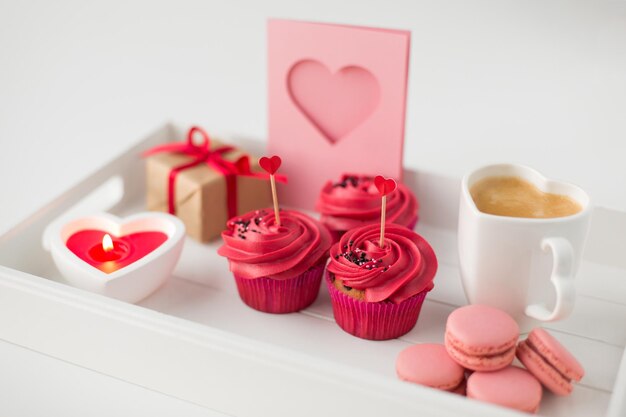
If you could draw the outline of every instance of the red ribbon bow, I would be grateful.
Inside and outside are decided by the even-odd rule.
[[[168,181],[168,209],[170,214],[175,214],[175,181],[178,173],[184,170],[201,164],[205,164],[219,172],[225,177],[227,190],[227,210],[229,219],[237,215],[237,203],[236,180],[237,176],[267,178],[267,174],[251,172],[249,158],[246,154],[233,162],[224,159],[223,155],[236,149],[227,145],[211,149],[209,134],[200,127],[192,126],[188,132],[186,142],[169,143],[157,146],[147,151],[142,155],[146,157],[164,152],[182,154],[194,158],[189,162],[174,168],[170,171]],[[203,140],[201,144],[196,144],[192,141],[195,132],[200,134]],[[276,180],[286,183],[286,177],[282,176]]]

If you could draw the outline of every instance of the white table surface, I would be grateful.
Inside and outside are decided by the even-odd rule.
[[[0,414],[13,417],[42,416],[139,416],[168,417],[175,416],[198,417],[220,417],[224,415],[190,403],[183,401],[83,368],[20,347],[6,342],[0,342]]]
[[[0,1],[0,234],[168,119],[200,123],[213,131],[239,133],[263,139],[266,131],[265,19],[271,16],[410,29],[413,33],[407,120],[406,165],[457,176],[483,163],[502,161],[526,163],[550,176],[575,182],[588,190],[597,204],[626,210],[626,163],[626,6],[625,0],[527,2],[523,0],[357,1],[292,2],[287,0],[218,2],[214,1],[108,1],[99,3],[66,1]],[[0,341],[0,415],[50,415],[214,415],[209,411]]]

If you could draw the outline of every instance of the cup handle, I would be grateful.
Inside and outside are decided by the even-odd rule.
[[[526,315],[541,321],[553,321],[563,319],[570,315],[573,309],[575,300],[574,273],[575,256],[573,248],[569,241],[563,238],[558,237],[544,238],[541,243],[542,250],[546,252],[550,249],[553,255],[553,266],[551,276],[551,281],[555,288],[556,292],[556,302],[553,311],[548,310],[544,304],[532,304],[527,306],[525,310]]]

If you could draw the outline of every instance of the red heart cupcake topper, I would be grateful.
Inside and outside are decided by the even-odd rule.
[[[279,168],[282,162],[280,157],[275,155],[271,157],[262,157],[259,161],[259,165],[267,172],[271,175],[275,174],[275,173]]]
[[[275,182],[276,180],[274,175],[279,168],[282,162],[279,156],[274,155],[270,157],[263,157],[259,159],[259,164],[264,170],[270,174],[270,179],[273,202],[274,208],[276,225],[279,226],[281,225],[280,217],[277,194],[276,186]]]
[[[382,198],[381,211],[381,221],[380,236],[379,245],[382,249],[384,246],[384,239],[386,211],[386,196],[392,192],[397,188],[397,184],[395,180],[391,178],[386,178],[380,175],[379,175],[374,178],[374,183],[380,194]]]
[[[391,193],[397,188],[397,184],[395,180],[391,178],[385,178],[379,175],[374,178],[374,183],[382,197]]]

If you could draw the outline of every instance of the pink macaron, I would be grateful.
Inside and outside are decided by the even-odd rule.
[[[465,368],[476,371],[494,371],[510,365],[515,356],[515,350],[519,334],[519,327],[513,318],[503,311],[496,308],[484,305],[469,305],[457,309],[448,316],[445,337],[445,346],[450,356],[458,363]]]
[[[500,370],[492,372],[475,372],[467,379],[467,397],[531,413],[537,413],[542,395],[542,390],[541,385],[534,376],[524,369],[514,366],[508,366]]]
[[[584,370],[582,366],[571,353],[556,340],[552,335],[542,328],[536,328],[529,334],[527,339],[519,343],[516,354],[518,358],[524,365],[544,386],[555,394],[563,396],[568,395],[573,391],[572,380],[580,381],[584,375]]]
[[[406,381],[464,395],[465,393],[465,380],[464,369],[456,362],[450,358],[443,344],[418,344],[406,348],[399,353],[396,362],[396,371],[399,378]]]

